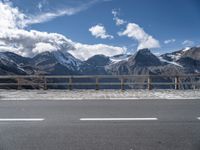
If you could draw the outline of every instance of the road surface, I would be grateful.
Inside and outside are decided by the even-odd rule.
[[[105,100],[93,101],[88,101],[0,101],[0,150],[200,150],[200,100],[121,100],[113,101]]]

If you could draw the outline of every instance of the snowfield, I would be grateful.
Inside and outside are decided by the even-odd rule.
[[[0,90],[0,100],[126,100],[147,99],[200,99],[200,90],[154,90],[150,91],[146,90],[129,90],[125,91],[115,90],[101,90],[97,91],[93,90],[71,90],[73,91],[65,90],[45,90],[47,91],[41,90]]]

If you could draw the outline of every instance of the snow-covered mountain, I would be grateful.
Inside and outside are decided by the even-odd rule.
[[[0,52],[0,73],[1,75],[5,75],[9,74],[10,75],[14,74],[25,75],[26,73],[26,71],[22,68],[23,64],[24,64],[28,63],[28,61],[30,59],[22,57],[16,54],[9,52]]]
[[[85,75],[114,74],[125,74],[129,75],[134,74],[173,74],[196,73],[200,73],[200,48],[196,47],[192,48],[188,48],[159,56],[154,55],[149,49],[145,49],[137,51],[134,55],[129,55],[125,54],[109,57],[102,55],[97,55],[92,57],[85,61],[79,60],[69,53],[65,51],[61,51],[43,52],[37,55],[32,58],[26,58],[10,52],[0,52],[0,75],[13,74],[21,74],[25,75],[34,74],[59,75]]]
[[[108,72],[119,75],[133,75],[131,74],[138,75],[147,75],[149,74],[154,75],[163,74],[163,75],[168,73],[173,74],[177,74],[182,71],[181,67],[179,67],[170,63],[169,63],[162,61],[148,49],[142,49],[137,52],[127,60],[112,64],[107,67]],[[170,73],[169,71],[170,69]]]
[[[78,59],[77,59],[70,54],[66,52],[60,51],[55,51],[51,52],[44,52],[37,55],[31,59],[31,63],[34,64],[34,68],[35,68],[40,71],[40,73],[44,72],[46,74],[79,74],[80,67],[83,62]]]
[[[200,47],[193,47],[191,48],[187,48],[177,51],[174,52],[161,55],[160,58],[169,63],[171,63],[175,65],[183,67],[186,72],[193,73],[200,73]]]
[[[111,64],[111,61],[109,57],[102,55],[96,55],[90,58],[86,61],[85,60],[86,63],[91,65],[94,66],[99,67],[103,67],[109,64],[110,62]]]
[[[161,55],[162,58],[168,61],[172,61],[175,62],[182,58],[188,57],[196,60],[200,60],[200,47],[193,47],[191,48],[187,47],[187,48],[177,51],[170,53],[168,53]]]

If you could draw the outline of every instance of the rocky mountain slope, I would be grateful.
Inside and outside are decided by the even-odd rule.
[[[196,73],[200,73],[200,47],[195,47],[191,48],[188,48],[178,51],[161,55],[162,58],[168,61],[172,62],[176,64],[179,64],[183,69],[185,73],[189,73],[193,74]]]
[[[8,52],[0,52],[0,75],[99,75],[103,74],[128,75],[145,75],[149,74],[156,75],[165,75],[169,74],[172,75],[183,74],[196,73],[200,73],[200,48],[196,47],[192,47],[194,48],[189,48],[170,53],[164,54],[160,56],[155,55],[148,49],[144,49],[137,51],[134,55],[130,55],[124,54],[111,57],[107,57],[103,55],[97,55],[92,57],[85,61],[82,61],[76,58],[67,52],[60,51],[46,52],[41,53],[37,55],[32,58],[28,58],[20,56],[14,53]]]

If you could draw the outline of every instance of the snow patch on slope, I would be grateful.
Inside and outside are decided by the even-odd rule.
[[[18,67],[16,68],[22,71],[25,72],[25,71],[21,66],[17,64],[7,56],[3,53],[0,53],[0,63],[6,66],[10,66],[15,65]]]
[[[77,69],[79,70],[80,69],[80,65],[82,64],[80,60],[77,59],[70,54],[66,52],[56,51],[53,52],[53,53],[56,58],[59,62],[61,64],[72,70],[77,70]]]
[[[124,54],[120,55],[114,56],[110,58],[112,64],[117,63],[121,61],[129,61],[127,60],[131,57],[129,56],[131,55]]]
[[[190,47],[187,47],[181,51],[185,52],[191,49]]]
[[[184,67],[183,66],[177,63],[172,61],[168,61],[159,56],[158,59],[159,57],[160,61],[164,62],[175,65],[180,67]]]
[[[190,47],[187,47],[183,49],[182,50],[177,52],[173,54],[174,53],[168,54],[166,55],[171,58],[173,61],[174,62],[180,59],[184,53],[191,49]]]

